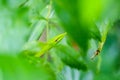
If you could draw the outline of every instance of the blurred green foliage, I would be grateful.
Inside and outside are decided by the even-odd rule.
[[[120,46],[120,39],[119,35],[120,29],[120,19],[119,21],[120,15],[120,0],[0,0],[0,80],[120,80],[120,65],[119,61],[120,55],[119,44]],[[89,58],[93,55],[95,55],[94,59],[92,60]],[[95,54],[98,50],[99,55]]]

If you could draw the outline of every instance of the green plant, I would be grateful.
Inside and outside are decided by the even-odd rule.
[[[115,64],[115,60],[119,57],[114,56],[115,59],[108,61],[109,57],[107,55],[107,58],[100,54],[101,52],[108,53],[109,49],[105,45],[109,42],[115,41],[107,40],[107,35],[109,40],[109,35],[113,35],[111,29],[117,29],[111,26],[119,25],[119,13],[120,7],[119,5],[120,1],[118,0],[61,0],[6,0],[1,0],[0,3],[0,46],[0,80],[64,80],[68,80],[65,75],[65,71],[69,68],[68,73],[71,73],[72,77],[72,80],[76,80],[76,72],[79,71],[77,75],[80,73],[81,78],[80,76],[79,80],[84,80],[84,79],[88,80],[86,76],[88,74],[92,75],[94,78],[96,80],[100,79],[101,80],[119,79],[119,74],[120,76],[119,70],[117,76],[113,73],[109,74],[109,72],[116,71],[114,70]],[[106,63],[101,63],[102,60],[107,61]],[[120,51],[117,49],[113,49],[114,53],[116,53],[115,50]],[[113,33],[120,31],[114,30]],[[100,75],[96,75],[97,72]],[[118,39],[119,44],[119,38],[117,35]],[[117,42],[113,44],[117,44]],[[120,62],[116,62],[116,64]],[[99,79],[102,77],[104,78]],[[120,33],[115,33],[118,34]]]

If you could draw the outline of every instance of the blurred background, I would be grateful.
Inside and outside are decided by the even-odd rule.
[[[120,60],[119,62],[120,54],[120,17],[119,13],[120,7],[120,0],[97,0],[99,1],[93,0],[0,0],[0,80],[120,80]],[[21,58],[19,54],[24,54],[23,50],[26,43],[30,43],[33,41],[42,41],[47,45],[42,46],[37,46],[40,50],[44,47],[50,45],[52,49],[48,49],[43,56],[42,59],[30,58],[32,64],[25,56]],[[48,44],[51,39],[60,34],[66,32],[67,34],[59,43],[55,45],[55,47],[50,44]],[[102,49],[98,55],[91,61],[91,57],[99,47],[99,43],[103,43]],[[27,46],[32,48],[34,48],[33,44]],[[30,49],[27,54],[32,53]],[[37,51],[33,52],[34,53]]]

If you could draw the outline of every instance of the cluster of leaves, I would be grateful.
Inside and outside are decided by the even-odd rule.
[[[97,51],[101,52],[103,45],[105,42],[108,30],[119,17],[119,10],[120,6],[119,5],[120,1],[116,0],[110,0],[112,1],[106,0],[51,0],[1,0],[0,3],[0,38],[0,71],[1,69],[0,78],[2,80],[56,80],[56,79],[60,80],[60,74],[66,65],[67,65],[72,68],[85,71],[90,68],[94,70],[94,65],[91,66],[91,62],[90,64],[87,58],[86,60],[88,54],[87,54],[89,49],[90,49],[89,45],[92,44],[91,40],[94,39],[94,42],[98,42],[95,44],[98,45],[95,49],[98,48]],[[98,69],[100,65],[100,59],[98,63]],[[67,36],[65,33],[62,32],[67,32]],[[59,34],[62,33],[64,34]]]

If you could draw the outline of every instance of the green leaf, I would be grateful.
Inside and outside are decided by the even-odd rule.
[[[51,68],[49,66],[45,66],[41,64],[42,65],[37,66],[30,64],[23,59],[24,58],[20,59],[18,58],[5,55],[6,56],[0,55],[0,72],[1,80],[56,80],[55,75]]]
[[[59,45],[54,48],[58,49],[56,51],[57,56],[58,54],[58,58],[59,56],[61,60],[67,65],[73,68],[75,68],[79,70],[85,70],[83,71],[87,70],[87,67],[83,60],[80,58],[80,54],[75,51],[72,47],[63,45]]]

